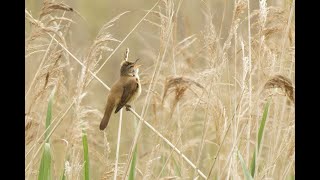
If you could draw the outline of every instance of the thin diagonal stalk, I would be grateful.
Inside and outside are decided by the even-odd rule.
[[[176,150],[176,154],[177,153],[182,156],[182,157],[192,168],[196,169],[200,176],[201,176],[205,179],[207,179],[207,178],[193,163],[178,149],[166,138],[160,133],[151,125],[146,121],[145,121],[131,108],[128,109],[140,120],[140,122],[144,123],[144,124],[151,130],[156,134],[172,148],[173,148],[175,152]]]
[[[77,58],[62,44],[50,34],[48,32],[49,36],[53,37],[53,38],[67,53],[75,60],[84,68],[86,68],[86,66]],[[104,86],[106,89],[110,90],[110,87],[108,86],[104,83],[103,82],[101,79],[96,76],[96,75],[98,72],[97,73],[93,73],[90,69],[88,69],[89,73]],[[89,85],[89,84],[91,81],[87,84]]]
[[[36,51],[30,52],[29,54],[25,55],[25,59],[26,58],[32,55],[33,54],[41,52],[46,52],[48,50],[38,50]]]
[[[157,178],[157,180],[161,178],[160,177],[166,166],[169,161],[170,157],[171,157],[173,152],[174,152],[174,149],[172,149],[168,157],[167,158],[167,159],[163,165],[161,170]],[[180,142],[181,138],[182,135],[188,124],[191,119],[191,118],[192,117],[188,118],[186,122],[184,123],[184,127],[183,127],[181,132],[177,140],[177,141],[174,146],[178,146],[176,145]],[[190,114],[193,114],[196,108],[199,104],[204,93],[204,91],[199,98],[195,106]]]

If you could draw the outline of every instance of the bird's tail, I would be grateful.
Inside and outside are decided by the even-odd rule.
[[[114,102],[112,101],[108,101],[106,107],[105,112],[100,124],[100,130],[104,130],[107,126],[112,112],[114,108]]]

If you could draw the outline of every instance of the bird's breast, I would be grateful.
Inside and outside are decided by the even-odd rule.
[[[130,100],[130,101],[134,101],[140,96],[141,92],[141,86],[139,78],[136,78],[137,85],[137,89],[136,90],[133,94],[131,99]]]

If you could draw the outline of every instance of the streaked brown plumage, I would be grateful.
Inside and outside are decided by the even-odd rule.
[[[138,60],[134,61],[136,62],[125,61],[121,63],[120,74],[120,79],[112,85],[110,92],[107,99],[107,103],[104,115],[101,121],[100,126],[100,130],[104,130],[107,126],[111,115],[114,109],[116,114],[123,106],[130,107],[132,107],[128,104],[130,103],[137,99],[138,97],[141,93],[141,87],[139,78],[138,74],[139,70],[138,68],[139,66],[135,64]]]

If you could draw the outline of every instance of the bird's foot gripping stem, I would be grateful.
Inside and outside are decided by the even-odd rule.
[[[126,107],[126,111],[130,111],[131,105],[126,104],[125,107]]]

